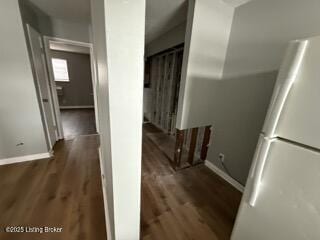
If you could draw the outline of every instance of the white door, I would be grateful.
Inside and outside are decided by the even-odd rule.
[[[40,100],[40,106],[42,111],[42,115],[46,131],[47,139],[50,151],[51,150],[57,139],[56,126],[54,116],[52,98],[50,90],[47,72],[45,62],[45,58],[43,50],[42,39],[41,35],[34,29],[29,25],[27,25],[30,44],[32,55],[32,59],[35,73],[36,77],[36,83],[39,96]]]
[[[290,44],[286,57],[282,65],[275,88],[274,94],[264,127],[263,131],[270,137],[279,137],[320,149],[320,106],[319,108],[320,100],[320,37],[316,37],[301,41],[296,41]],[[271,131],[271,136],[269,135]]]
[[[302,240],[306,239],[311,240],[320,240],[320,190],[319,186],[320,180],[320,152],[279,140],[273,140],[268,147],[268,152],[261,176],[257,197],[253,206],[249,204],[252,193],[252,182],[255,180],[248,178],[246,189],[240,206],[237,218],[231,239],[236,240]],[[260,144],[267,146],[268,144],[263,143],[264,140],[260,140]],[[254,164],[251,173],[253,176]]]

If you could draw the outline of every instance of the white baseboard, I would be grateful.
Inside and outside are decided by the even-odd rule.
[[[30,155],[28,155],[17,157],[10,158],[0,159],[0,165],[4,165],[16,163],[23,162],[31,161],[36,160],[51,158],[53,154],[51,153],[53,152],[49,152],[47,153],[42,153]]]
[[[61,106],[58,108],[63,109],[83,109],[90,108],[94,108],[93,104],[92,106],[90,105],[84,105],[82,106]]]
[[[234,179],[227,174],[223,171],[214,165],[214,164],[207,160],[205,160],[205,166],[206,166],[215,173],[230,184],[238,190],[243,193],[244,190],[244,186]]]
[[[104,207],[105,215],[105,222],[106,226],[107,236],[111,236],[111,232],[110,219],[108,207],[107,194],[106,188],[107,188],[106,178],[105,174],[106,174],[103,169],[102,162],[103,161],[102,156],[102,152],[101,147],[98,148],[100,165],[101,177],[102,186],[103,194]]]

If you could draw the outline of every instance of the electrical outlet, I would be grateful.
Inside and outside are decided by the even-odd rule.
[[[219,159],[223,164],[225,160],[225,155],[222,153],[220,153],[219,155]]]

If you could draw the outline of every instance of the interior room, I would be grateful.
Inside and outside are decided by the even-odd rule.
[[[247,240],[320,239],[320,197],[317,184],[320,180],[320,109],[316,104],[319,100],[320,26],[320,2],[316,0],[88,0],[1,0],[0,5],[0,28],[2,32],[0,48],[0,190],[0,239],[83,240]]]
[[[78,135],[85,135],[96,134],[95,119],[95,108],[93,88],[93,83],[91,67],[90,47],[86,46],[86,43],[76,43],[68,41],[58,40],[49,40],[49,51],[48,55],[51,61],[51,68],[49,68],[53,73],[54,82],[57,96],[64,136],[65,139],[71,138]]]

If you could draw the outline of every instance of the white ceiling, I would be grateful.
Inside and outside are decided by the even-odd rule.
[[[186,21],[187,15],[187,0],[147,0],[146,7],[146,43],[148,43],[155,39],[164,33],[168,31],[174,27]]]
[[[186,21],[187,11],[187,0],[147,0],[146,7],[146,42],[150,42],[169,30],[185,21]],[[73,21],[82,22],[90,22],[90,0],[29,0],[32,4],[51,17]]]
[[[80,22],[90,22],[90,0],[29,0],[29,1],[49,16],[52,17],[73,21]]]
[[[166,32],[187,20],[187,0],[147,0],[146,13],[146,44],[157,38]],[[238,7],[252,0],[222,0],[233,7]]]
[[[246,3],[252,0],[222,0],[225,2],[235,7],[237,7]]]
[[[146,43],[150,42],[176,26],[186,21],[187,15],[187,0],[146,0]],[[51,17],[80,22],[90,22],[90,0],[28,0]],[[251,0],[222,0],[235,7],[236,7],[241,5]]]

